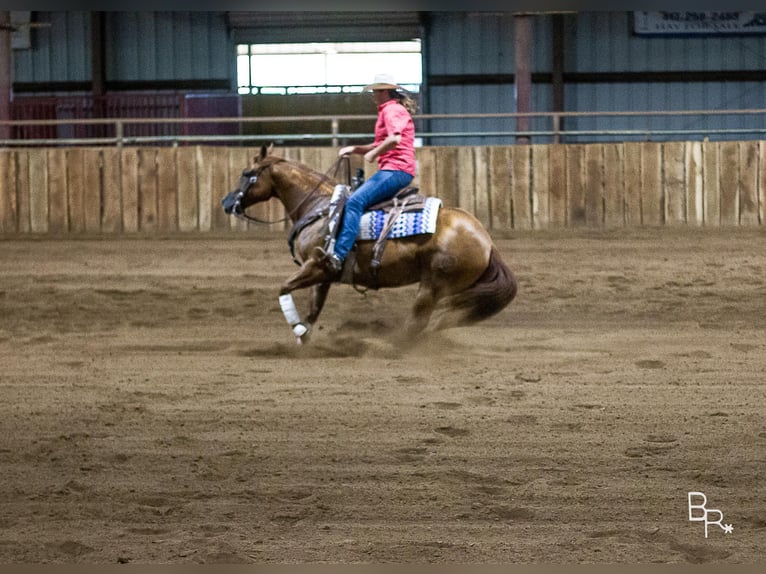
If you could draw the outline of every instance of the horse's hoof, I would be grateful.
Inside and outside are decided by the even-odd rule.
[[[296,337],[296,341],[298,345],[302,345],[308,342],[310,335],[310,331],[308,327],[302,323],[299,323],[293,326],[293,332]]]
[[[296,337],[296,344],[299,346],[307,345],[310,341],[310,335],[311,334],[307,333],[305,335],[298,337]]]

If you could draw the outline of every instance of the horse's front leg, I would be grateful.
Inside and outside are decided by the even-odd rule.
[[[279,293],[279,299],[280,307],[286,320],[291,327],[299,345],[307,341],[310,327],[320,313],[330,287],[328,280],[327,272],[323,266],[313,259],[309,259],[302,265],[301,269],[288,279],[282,286]],[[311,310],[306,322],[302,320],[294,302],[292,292],[293,290],[314,286],[312,291]]]

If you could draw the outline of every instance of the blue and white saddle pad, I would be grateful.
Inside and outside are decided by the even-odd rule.
[[[430,234],[435,232],[437,219],[442,202],[439,198],[428,197],[422,210],[401,213],[386,238],[392,239],[422,234]],[[377,240],[382,232],[386,215],[385,211],[369,211],[364,213],[361,219],[358,240]]]

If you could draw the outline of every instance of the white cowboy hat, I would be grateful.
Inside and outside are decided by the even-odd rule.
[[[380,89],[403,89],[400,85],[396,84],[392,74],[376,74],[373,83],[367,85],[363,88],[362,92]]]

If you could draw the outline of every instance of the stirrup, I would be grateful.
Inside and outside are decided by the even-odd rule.
[[[322,246],[317,246],[313,249],[319,254],[319,261],[330,271],[334,273],[340,273],[343,267],[343,262],[335,253],[326,251]]]
[[[329,270],[335,273],[340,273],[343,268],[343,261],[334,253],[330,253],[326,255],[325,264]]]

